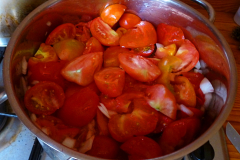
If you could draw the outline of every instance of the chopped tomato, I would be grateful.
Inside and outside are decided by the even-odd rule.
[[[174,121],[174,120],[165,115],[160,112],[158,114],[158,122],[156,128],[153,132],[154,133],[159,133],[163,132],[166,127],[171,123]]]
[[[128,53],[120,53],[118,56],[120,63],[121,67],[131,76],[137,80],[141,81],[142,82],[150,82],[155,80],[161,73],[161,72],[156,65],[155,65],[149,60],[139,55]]]
[[[100,96],[100,101],[103,105],[104,104],[105,107],[109,110],[113,110],[113,112],[116,108],[117,103],[115,99],[116,98],[109,97],[108,95],[102,94]]]
[[[178,68],[173,70],[176,74],[181,74],[183,72],[187,72],[191,70],[196,65],[199,60],[199,53],[196,48],[189,40],[185,39],[184,41],[178,50],[175,56],[181,59],[182,59],[183,62],[182,63]]]
[[[120,148],[126,152],[131,156],[137,156],[142,159],[147,159],[154,158],[162,156],[162,150],[157,142],[156,142],[150,138],[149,138],[145,136],[136,136],[138,137],[133,137],[128,140],[122,144]]]
[[[141,22],[141,18],[134,14],[130,13],[124,13],[120,19],[119,21],[119,25],[124,28],[128,29],[132,28],[137,25],[137,24]]]
[[[86,43],[91,37],[91,33],[89,27],[88,28],[88,23],[81,22],[75,25],[76,29],[76,37],[75,37],[78,41]]]
[[[71,38],[75,38],[76,34],[76,29],[74,25],[70,23],[67,23],[60,25],[53,30],[48,36],[45,42],[45,43],[49,45],[53,45],[58,42],[62,40]]]
[[[138,91],[145,92],[145,91],[148,86],[148,85],[145,84],[139,81],[138,81],[127,74],[125,74],[125,83],[123,92],[131,92]]]
[[[24,100],[25,107],[30,111],[36,114],[38,114],[49,115],[53,113],[58,109],[62,107],[65,99],[65,97],[63,89],[57,84],[53,82],[50,82],[46,81],[44,82],[40,82],[34,86],[32,87],[25,93]]]
[[[158,39],[158,43],[163,44],[165,46],[172,44],[176,44],[178,47],[181,46],[185,38],[184,35],[183,31],[181,30],[182,29],[171,25],[169,25],[164,23],[160,23],[157,27],[157,33]]]
[[[109,96],[110,97],[116,97],[122,94],[123,89],[125,80],[125,71],[117,67],[109,67],[101,70],[94,75],[94,79],[96,84],[101,92]]]
[[[94,37],[100,41],[100,43],[106,46],[115,46],[119,44],[119,37],[117,33],[107,24],[99,17],[96,17],[91,23],[90,30],[93,36]]]
[[[58,56],[61,60],[66,60],[70,61],[77,57],[81,56],[83,53],[85,46],[86,45],[82,42],[78,41],[74,39],[67,39],[63,40],[59,42],[54,44],[53,47],[56,52]]]
[[[83,54],[98,52],[103,52],[104,50],[103,46],[101,44],[95,37],[90,37],[92,38],[88,39],[87,43],[86,41],[86,46],[84,51]]]
[[[62,76],[68,80],[69,81],[74,82],[80,85],[85,86],[91,83],[94,79],[93,77],[95,73],[101,69],[102,65],[102,60],[103,62],[102,55],[104,53],[100,52],[94,52],[96,53],[86,54],[85,54],[73,60],[63,68],[61,72]]]
[[[86,153],[88,154],[96,157],[108,159],[113,159],[117,158],[118,155],[120,151],[120,147],[117,141],[116,141],[110,137],[106,136],[98,135],[100,136],[95,136],[92,146],[91,150]]]
[[[100,16],[103,21],[112,27],[116,24],[125,11],[127,7],[125,5],[117,4],[113,4],[108,6],[101,12]]]
[[[200,128],[200,124],[201,126],[200,120],[197,118],[184,118],[186,119],[181,119],[173,122],[167,126],[163,132],[161,137],[160,138],[159,143],[162,149],[163,153],[163,155],[169,154],[175,151],[175,150],[185,146],[194,140],[196,137]]]
[[[193,112],[193,117],[195,117],[201,119],[203,117],[204,113],[204,112],[199,109],[191,107],[189,107],[187,108]],[[177,113],[177,119],[181,119],[191,117],[185,113],[184,112],[179,110]]]
[[[195,107],[196,105],[196,96],[195,91],[191,83],[186,77],[182,76],[177,76],[173,82],[172,83],[174,88],[176,100],[178,104],[182,104],[188,107]]]
[[[134,48],[131,50],[133,53],[146,57],[151,55],[154,51],[155,49],[155,45],[151,45],[144,47]]]
[[[157,115],[157,111],[156,111],[148,105],[144,99],[135,99],[133,102],[133,110],[131,113],[123,114],[117,114],[110,117],[108,125],[111,136],[116,140],[120,142],[123,142],[134,136],[142,135],[146,135],[152,132],[155,128],[157,124],[158,119]]]
[[[127,29],[123,28],[124,27],[119,27],[116,31],[119,37],[119,38],[127,32]]]
[[[160,112],[174,120],[176,119],[177,107],[177,105],[176,100],[174,96],[164,85],[160,84],[156,84],[156,85],[151,86],[147,88],[146,93],[147,97],[148,95],[148,99],[147,101],[150,106]]]
[[[157,41],[157,34],[155,29],[153,25],[149,22],[145,21],[142,21],[139,23],[131,29],[127,29],[129,30],[123,35],[121,37],[119,41],[120,46],[127,48],[132,48],[145,47],[150,45],[154,45]]]
[[[110,135],[108,127],[108,122],[109,120],[98,108],[96,118],[97,124],[99,135],[109,136]]]
[[[121,46],[113,46],[108,48],[104,51],[103,55],[104,67],[119,67],[120,63],[118,58],[118,54],[121,53],[129,53],[130,51],[129,49],[120,47]]]
[[[62,108],[58,110],[57,115],[63,122],[70,126],[79,127],[81,127],[88,124],[96,115],[98,107],[99,102],[99,98],[96,94],[95,92],[88,88],[85,88],[75,93],[71,96],[65,99],[65,102]]]
[[[171,44],[166,46],[162,46],[159,44],[157,44],[157,48],[155,54],[156,57],[161,59],[168,56],[173,56],[175,55],[177,51],[177,47],[176,44]]]

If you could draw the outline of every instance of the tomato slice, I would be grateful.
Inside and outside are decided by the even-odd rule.
[[[109,97],[108,95],[102,94],[100,96],[100,101],[103,105],[104,103],[104,105],[108,110],[112,110],[115,111],[117,103],[115,99],[116,98]]]
[[[96,118],[97,124],[99,135],[109,136],[110,134],[108,127],[108,122],[109,120],[98,108]]]
[[[188,107],[195,107],[196,105],[196,96],[195,91],[191,83],[186,77],[182,76],[177,76],[172,83],[174,88],[176,100],[178,104],[183,104]]]
[[[99,136],[95,136],[92,146],[92,149],[86,153],[88,154],[96,157],[108,159],[113,159],[117,158],[118,155],[120,151],[120,147],[117,141],[116,141],[110,137],[106,136],[98,135]]]
[[[176,99],[175,98],[171,91],[167,89],[164,85],[160,84],[155,84],[157,85],[149,86],[146,91],[146,95],[148,96],[148,100],[147,101],[150,106],[155,109],[174,120],[176,119],[177,107]]]
[[[101,44],[95,37],[90,37],[92,38],[88,39],[87,43],[86,41],[86,46],[84,51],[83,54],[98,52],[103,52],[104,50],[103,46]]]
[[[120,18],[123,14],[125,11],[127,7],[125,5],[117,4],[113,4],[108,6],[101,12],[100,16],[103,21],[112,27],[118,22]]]
[[[57,84],[53,82],[50,82],[46,81],[44,82],[40,82],[28,90],[27,91],[24,97],[24,103],[26,108],[30,111],[36,114],[38,114],[49,115],[53,113],[58,109],[63,106],[64,101],[65,97],[63,89]]]
[[[114,139],[120,142],[123,142],[134,136],[142,135],[146,135],[152,132],[155,128],[157,124],[158,119],[157,115],[157,111],[150,107],[144,99],[134,99],[133,102],[133,110],[131,113],[123,114],[117,114],[110,117],[108,125],[110,133]]]
[[[94,79],[93,77],[95,73],[101,69],[102,65],[102,60],[103,62],[102,55],[104,53],[100,52],[94,52],[96,53],[87,54],[81,55],[83,56],[78,57],[73,60],[63,68],[61,72],[62,76],[68,80],[69,81],[74,82],[80,85],[85,86],[91,83]]]
[[[157,34],[155,29],[153,25],[149,22],[145,21],[141,21],[141,22],[137,24],[134,28],[130,29],[123,35],[121,37],[119,41],[120,46],[127,48],[133,48],[144,47],[155,44],[157,41]]]
[[[107,24],[99,17],[98,17],[93,20],[92,21],[90,26],[90,30],[93,36],[100,41],[100,43],[106,46],[115,46],[119,44],[119,37],[117,33]]]
[[[157,48],[155,54],[156,57],[161,59],[168,56],[173,56],[175,55],[177,51],[177,47],[176,44],[171,44],[166,46],[162,46],[159,44],[157,44]]]
[[[79,127],[81,127],[88,124],[96,115],[98,107],[99,102],[99,98],[94,91],[86,87],[78,92],[75,93],[71,96],[67,98],[66,99],[64,104],[62,108],[58,110],[57,115],[63,122],[70,126]]]
[[[104,51],[103,55],[104,67],[119,67],[120,63],[118,58],[118,54],[121,53],[126,53],[130,52],[130,50],[126,48],[123,48],[119,46],[113,46],[108,48]]]
[[[199,60],[199,53],[194,45],[188,40],[186,38],[178,50],[175,56],[181,59],[182,59],[183,62],[182,63],[178,68],[173,70],[173,72],[179,75],[180,74],[183,72],[187,72],[191,70],[197,63]]]
[[[58,56],[61,60],[66,60],[70,61],[77,57],[81,56],[83,53],[85,46],[86,45],[82,42],[78,41],[74,39],[67,39],[63,40],[59,42],[54,44],[53,47],[56,52]]]
[[[131,76],[137,80],[141,81],[142,82],[150,82],[155,80],[161,73],[161,72],[158,67],[151,62],[151,61],[144,57],[139,55],[127,53],[120,53],[118,56],[120,63],[121,67]]]
[[[119,25],[124,28],[128,29],[132,28],[137,25],[137,24],[141,22],[141,18],[138,16],[134,14],[130,13],[124,13],[120,19],[119,21]]]
[[[155,49],[155,45],[148,45],[150,46],[135,48],[134,47],[131,51],[136,54],[146,57],[150,56],[154,51]]]
[[[163,155],[169,154],[180,148],[184,147],[195,139],[200,129],[201,123],[199,119],[197,118],[184,118],[186,119],[181,119],[173,122],[167,126],[163,132],[161,137],[160,138],[159,143],[162,149],[163,153]]]
[[[139,136],[131,138],[124,143],[119,147],[130,155],[133,156],[137,156],[142,159],[147,159],[154,158],[162,156],[162,150],[157,142],[156,142],[152,139],[145,136]]]
[[[53,30],[48,36],[45,42],[45,43],[49,45],[53,45],[58,42],[62,40],[71,38],[75,38],[76,34],[76,29],[74,25],[70,23],[67,23],[60,25]]]
[[[88,23],[81,22],[75,25],[76,29],[76,37],[75,37],[78,41],[86,43],[91,37],[91,33],[89,27],[88,28]]]
[[[174,121],[174,120],[165,115],[160,112],[158,114],[158,122],[156,128],[153,132],[154,133],[159,133],[163,132],[166,127],[171,123]]]
[[[185,38],[184,35],[183,31],[179,28],[174,26],[163,23],[160,23],[157,27],[157,33],[158,39],[158,43],[163,44],[165,46],[172,44],[176,44],[179,48],[183,42]]]

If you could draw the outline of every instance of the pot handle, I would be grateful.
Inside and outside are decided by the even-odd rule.
[[[209,3],[204,0],[191,0],[194,2],[198,4],[203,7],[203,8],[207,10],[209,17],[209,21],[211,21],[213,23],[215,20],[215,11],[213,7],[212,7],[210,3]]]

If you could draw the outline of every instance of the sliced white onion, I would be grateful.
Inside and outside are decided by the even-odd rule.
[[[65,147],[66,146],[70,148],[74,148],[74,147],[76,143],[76,139],[74,139],[70,137],[66,137],[63,141],[62,143]]]
[[[27,74],[27,65],[28,65],[25,55],[22,59],[22,74],[25,75]]]
[[[201,69],[203,69],[207,67],[207,64],[202,60],[198,61],[200,62]]]
[[[92,136],[92,137],[85,141],[82,147],[80,147],[79,152],[81,153],[85,153],[90,150],[91,150],[94,138],[96,137],[94,136]]]
[[[36,122],[37,118],[35,114],[33,113],[31,113],[30,118],[32,121],[32,122]]]
[[[48,128],[44,127],[42,127],[41,130],[47,135],[51,134],[50,133],[50,130]]]
[[[189,108],[182,104],[180,104],[179,106],[178,104],[178,109],[185,113],[189,116],[193,116],[194,114]]]
[[[207,108],[210,104],[212,99],[212,93],[209,93],[205,94],[205,101],[203,106],[205,107],[203,108]]]
[[[212,80],[212,85],[213,85],[215,89],[215,93],[222,98],[224,103],[226,102],[227,96],[227,89],[224,83],[223,83],[219,80],[214,80],[213,82]]]
[[[205,79],[204,77],[200,84],[200,89],[202,90],[203,94],[210,93],[214,92],[214,89],[210,81],[205,77]]]
[[[100,106],[98,106],[99,110],[107,117],[110,118],[110,116],[107,109],[104,105],[105,104],[100,103],[99,102]]]
[[[205,75],[208,73],[209,73],[209,69],[205,68],[202,69],[202,74]]]
[[[196,65],[195,64],[195,68],[199,70],[201,67],[201,65],[199,61],[198,61]]]
[[[202,70],[198,69],[194,69],[195,74],[196,73],[200,73],[203,74]]]
[[[156,43],[156,47],[159,48],[163,48],[165,46],[159,43]]]

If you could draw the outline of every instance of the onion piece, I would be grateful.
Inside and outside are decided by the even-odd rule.
[[[66,137],[63,141],[62,143],[65,147],[66,146],[70,148],[74,148],[74,147],[76,143],[76,139],[74,139],[70,137]]]
[[[100,106],[98,106],[99,110],[107,117],[110,118],[110,116],[107,109],[104,105],[105,104],[100,103],[99,102]]]
[[[85,153],[90,150],[91,150],[94,138],[96,137],[94,136],[92,136],[92,137],[85,141],[82,147],[80,147],[79,152],[81,153]]]
[[[198,61],[196,65],[195,64],[195,68],[199,70],[201,67],[201,65],[199,61]]]
[[[27,65],[28,65],[25,55],[22,59],[22,74],[25,75],[27,74]]]
[[[47,135],[51,134],[50,133],[50,130],[48,128],[44,127],[42,127],[41,130]]]
[[[205,94],[205,101],[203,105],[205,109],[206,108],[210,105],[212,98],[212,93],[209,93]]]
[[[31,112],[30,119],[33,121],[31,122],[36,122],[37,119],[36,114],[32,113]]]
[[[214,92],[214,89],[210,81],[205,77],[205,79],[204,77],[200,84],[200,89],[202,90],[203,94],[210,93]]]
[[[200,73],[203,74],[202,70],[198,69],[194,69],[195,74],[196,73]]]
[[[201,68],[202,69],[207,68],[207,64],[202,60],[198,61],[200,62]]]
[[[178,104],[178,109],[185,113],[189,116],[190,116],[190,117],[194,115],[194,114],[189,108],[182,104],[180,104],[179,106]]]

